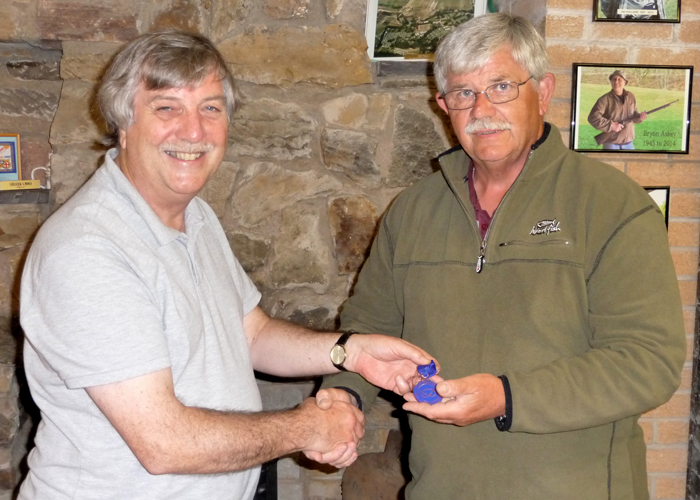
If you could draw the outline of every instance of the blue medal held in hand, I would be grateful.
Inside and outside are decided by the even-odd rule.
[[[435,389],[436,383],[428,379],[437,373],[436,365],[433,359],[428,365],[420,365],[417,369],[418,373],[422,379],[413,389],[413,393],[417,401],[431,404],[435,404],[441,402],[442,398]]]

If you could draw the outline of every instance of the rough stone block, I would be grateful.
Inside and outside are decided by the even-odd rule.
[[[268,383],[258,383],[265,412],[266,411],[284,410],[293,408],[300,404],[303,400],[309,396],[313,389],[314,384],[312,382],[304,383]]]
[[[67,144],[96,143],[103,139],[106,132],[97,104],[94,98],[97,88],[92,84],[75,80],[64,81],[59,105],[54,122],[51,128],[50,141],[52,145]]]
[[[19,427],[19,410],[16,396],[12,397],[0,397],[0,446],[6,445],[12,442]]]
[[[0,113],[7,116],[24,117],[29,117],[44,121],[50,122],[53,118],[59,103],[59,97],[58,93],[44,90],[36,90],[29,88],[2,88],[0,91]]]
[[[53,40],[116,41],[129,41],[139,34],[137,26],[139,21],[139,12],[134,12],[134,4],[127,2],[115,2],[107,0],[38,0],[37,11],[37,22],[43,39]]]
[[[433,121],[425,114],[400,104],[396,110],[394,124],[394,146],[392,152],[392,160],[386,184],[392,187],[407,186],[433,172],[437,167],[435,160],[438,154],[446,149],[446,145],[436,130]]]
[[[287,319],[293,323],[317,331],[325,331],[334,330],[336,321],[335,315],[327,307],[316,307],[308,310],[299,309],[295,309]]]
[[[154,20],[149,31],[160,30],[168,28],[175,28],[190,32],[207,34],[205,30],[208,26],[207,18],[208,16],[208,10],[211,6],[211,2],[203,2],[199,0],[167,0],[153,3],[155,10],[152,14]]]
[[[338,125],[349,128],[358,129],[364,124],[368,110],[368,98],[363,94],[354,93],[325,102],[320,106],[325,119],[329,124]]]
[[[234,254],[241,264],[244,270],[249,273],[263,267],[270,254],[271,246],[269,241],[258,239],[242,233],[233,233],[227,232],[227,237]]]
[[[231,140],[227,158],[247,156],[285,160],[311,156],[311,143],[316,127],[314,120],[299,105],[290,103],[283,103],[269,99],[261,99],[244,105],[233,118],[230,133]]]
[[[281,217],[279,236],[275,244],[275,256],[272,260],[270,275],[270,281],[275,288],[294,288],[301,285],[311,286],[320,293],[326,290],[329,283],[330,256],[329,248],[321,236],[318,209],[310,204],[300,203],[284,210]]]
[[[321,138],[321,146],[324,163],[330,169],[344,174],[358,183],[374,186],[379,184],[381,175],[379,169],[375,163],[374,158],[378,143],[377,141],[360,132],[336,129],[324,129]]]
[[[342,197],[332,201],[329,208],[329,218],[339,273],[344,274],[358,271],[364,261],[375,232],[378,216],[376,206],[370,201],[363,197]]]
[[[52,157],[52,191],[55,201],[55,208],[61,205],[77,191],[102,163],[104,151],[90,149],[84,145],[58,146]]]
[[[308,486],[309,496],[309,500],[342,500],[341,488],[339,482],[331,480],[318,478],[320,479],[311,479]]]
[[[235,177],[240,168],[239,164],[224,161],[213,176],[200,192],[198,195],[208,203],[219,218],[223,217],[225,211],[225,207],[231,195]]]
[[[392,103],[392,94],[375,94],[370,97],[368,109],[366,117],[366,127],[370,129],[384,129],[386,126],[390,112]]]
[[[219,47],[235,76],[242,80],[259,84],[270,84],[286,86],[301,82],[317,84],[332,88],[372,83],[369,58],[366,52],[366,43],[363,35],[359,32],[342,25],[330,25],[322,29],[313,27],[295,28],[287,27],[274,31],[258,28],[252,31],[224,41]]]
[[[307,17],[308,13],[309,0],[265,0],[263,6],[264,12],[273,19],[280,19],[303,18]]]
[[[277,460],[277,476],[279,481],[281,482],[285,480],[299,480],[302,475],[301,469],[298,464],[293,458],[289,457],[285,457]]]
[[[59,71],[59,64],[61,60],[60,53],[54,52],[52,59],[34,60],[20,60],[10,61],[6,63],[8,75],[12,78],[23,81],[55,81],[60,80]],[[56,53],[60,57],[55,57]]]
[[[81,80],[87,82],[96,83],[100,80],[110,61],[115,54],[123,45],[122,43],[67,41],[62,44],[64,52],[60,67],[60,75],[63,80]]]
[[[343,500],[394,500],[400,497],[399,492],[407,482],[403,474],[400,459],[403,438],[399,431],[391,431],[386,443],[386,447],[383,452],[364,454],[345,470],[342,482],[342,488]]]
[[[212,39],[216,42],[221,40],[234,30],[236,26],[246,18],[250,9],[250,6],[253,0],[217,0],[212,2],[211,15],[211,27],[209,31]]]
[[[266,221],[273,215],[301,200],[314,196],[323,196],[341,189],[342,185],[336,180],[328,176],[319,177],[313,172],[293,172],[269,163],[256,163],[246,168],[241,174],[237,180],[232,201],[232,216],[245,226],[252,227]]]

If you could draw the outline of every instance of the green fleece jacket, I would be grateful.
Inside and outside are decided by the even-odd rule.
[[[664,218],[653,201],[642,188],[618,170],[565,148],[558,130],[552,126],[544,143],[532,151],[526,165],[496,211],[484,243],[482,272],[476,273],[482,243],[465,180],[470,160],[461,148],[440,157],[441,170],[403,191],[388,210],[354,291],[341,313],[342,329],[394,335],[420,346],[440,360],[444,379],[455,379],[477,373],[506,374],[512,391],[512,426],[508,432],[499,432],[492,419],[464,427],[436,423],[415,415],[408,416],[413,433],[409,461],[413,478],[405,493],[409,500],[463,499],[614,500],[648,498],[643,435],[637,423],[639,415],[666,402],[678,387],[686,350],[679,290],[669,250]],[[359,393],[365,405],[371,404],[378,391],[355,374],[344,373],[324,379],[323,387],[345,386]]]

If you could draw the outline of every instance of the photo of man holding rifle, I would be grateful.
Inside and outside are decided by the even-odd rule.
[[[662,151],[684,153],[688,150],[688,129],[689,107],[692,77],[692,67],[671,66],[625,66],[577,64],[574,69],[574,108],[572,112],[572,127],[571,148],[577,151],[657,152]]]

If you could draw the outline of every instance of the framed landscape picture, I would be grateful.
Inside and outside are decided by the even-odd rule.
[[[680,18],[681,0],[595,0],[594,13],[594,21],[608,21],[619,22],[623,21],[644,22],[661,22],[676,23],[680,22]]]
[[[648,153],[688,153],[693,70],[693,66],[657,66],[574,64],[571,133],[571,149],[585,152]]]
[[[366,23],[366,34],[369,57],[375,61],[401,61],[405,60],[432,61],[439,40],[456,26],[474,17],[487,12],[487,0],[368,0]]]

